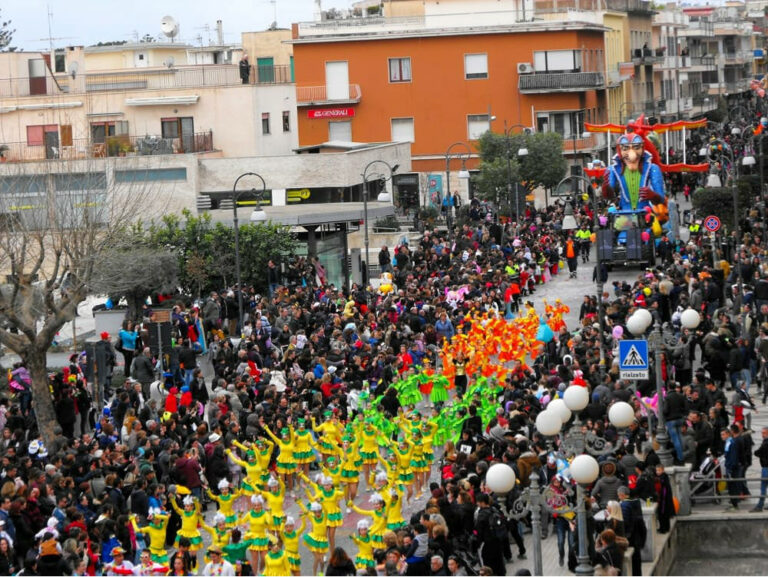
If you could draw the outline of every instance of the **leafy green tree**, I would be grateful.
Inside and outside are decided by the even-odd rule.
[[[723,225],[732,230],[734,222],[734,189],[730,187],[719,187],[717,188],[699,188],[692,194],[692,203],[698,215],[702,218],[711,215],[717,216]],[[753,195],[749,181],[739,180],[738,184],[739,196],[738,200],[739,206],[739,217],[743,219],[746,213],[751,207]]]
[[[567,164],[563,155],[563,139],[558,133],[514,134],[510,135],[508,143],[505,135],[488,131],[477,142],[481,160],[480,173],[474,177],[477,192],[481,198],[494,201],[501,207],[508,205],[513,212],[515,204],[514,194],[515,190],[514,183],[518,182],[517,192],[523,196],[538,187],[553,188],[566,174]],[[523,157],[517,153],[524,147],[529,153]],[[512,194],[507,193],[509,183],[512,183]]]
[[[0,16],[0,52],[6,51],[11,52],[15,51],[16,48],[10,46],[13,36],[16,30],[11,28],[11,20],[3,21]]]

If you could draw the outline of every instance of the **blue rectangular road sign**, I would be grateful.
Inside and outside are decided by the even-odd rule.
[[[623,340],[619,342],[619,360],[620,378],[625,379],[649,379],[648,342],[645,340]]]

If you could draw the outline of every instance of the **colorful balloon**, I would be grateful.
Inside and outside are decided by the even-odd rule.
[[[650,233],[647,231],[643,231],[641,234],[641,238],[643,242],[648,242],[650,239]]]
[[[612,335],[614,339],[620,339],[623,335],[623,327],[619,325],[620,326],[615,326],[612,331]]]

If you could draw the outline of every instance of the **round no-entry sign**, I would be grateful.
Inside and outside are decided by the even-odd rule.
[[[708,231],[712,232],[716,232],[721,226],[720,220],[717,216],[711,215],[704,220],[704,226]]]

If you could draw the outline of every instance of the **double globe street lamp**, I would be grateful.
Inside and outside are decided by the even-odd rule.
[[[535,420],[536,430],[547,439],[550,446],[552,438],[557,437],[575,413],[574,423],[561,435],[560,449],[568,456],[573,456],[568,469],[571,477],[577,484],[576,502],[574,506],[568,506],[569,493],[554,492],[549,486],[540,491],[537,474],[531,474],[531,488],[525,489],[512,507],[511,518],[521,518],[531,513],[534,555],[534,575],[543,575],[543,568],[541,554],[541,512],[546,510],[560,514],[572,512],[577,513],[578,548],[576,575],[594,575],[588,552],[587,519],[585,488],[593,483],[599,476],[599,465],[594,456],[603,456],[611,454],[617,450],[619,444],[612,445],[605,439],[590,431],[584,431],[578,414],[586,408],[590,400],[589,388],[572,384],[565,391],[562,399],[553,399]],[[486,475],[486,484],[495,494],[504,495],[513,489],[515,481],[514,471],[507,465],[499,464],[491,467]],[[627,402],[616,402],[611,405],[608,414],[610,422],[620,431],[629,427],[635,419],[634,409]]]
[[[673,346],[676,340],[669,330],[665,331],[664,326],[660,322],[656,322],[655,330],[647,338],[649,345],[654,351],[655,376],[657,397],[658,401],[656,439],[660,446],[658,455],[662,465],[668,467],[675,463],[668,445],[670,440],[664,415],[664,394],[661,356],[666,346]],[[653,316],[647,309],[639,308],[626,321],[627,330],[634,336],[639,337],[643,336],[655,322]],[[696,329],[701,322],[700,314],[691,307],[682,312],[680,319],[682,327],[691,330]]]

